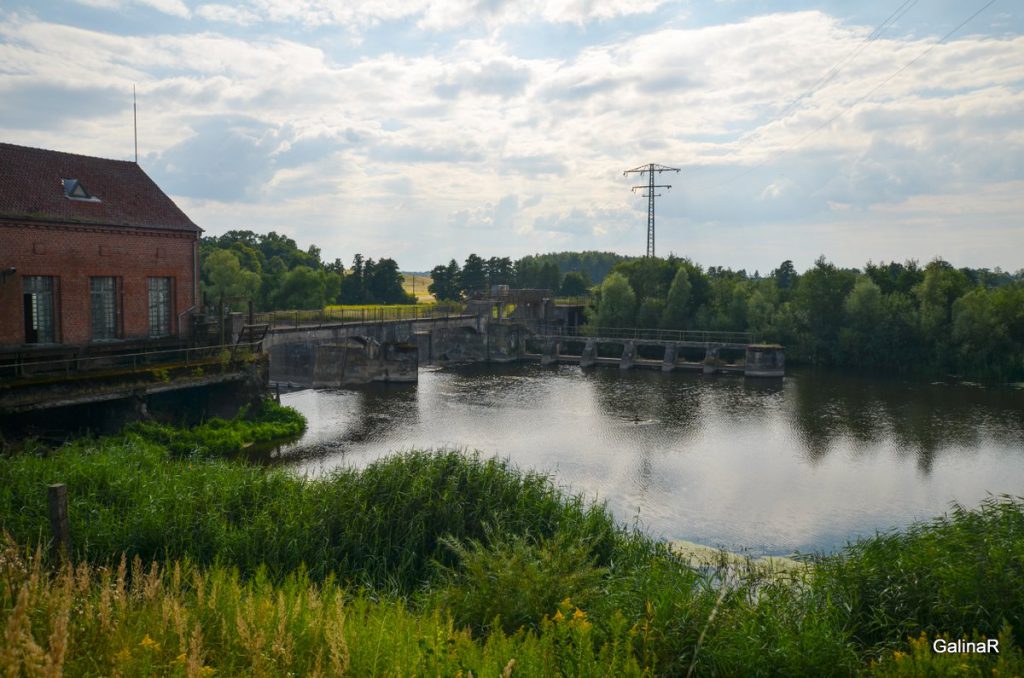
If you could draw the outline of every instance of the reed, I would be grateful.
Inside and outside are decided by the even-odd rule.
[[[80,440],[53,451],[37,448],[0,459],[0,526],[20,545],[44,544],[48,532],[45,485],[63,481],[69,488],[74,570],[47,563],[43,548],[28,556],[9,543],[0,556],[0,628],[5,635],[0,669],[78,674],[202,674],[214,668],[220,675],[338,674],[545,675],[925,675],[1018,675],[1024,665],[1019,645],[1024,629],[1024,499],[995,497],[970,510],[957,506],[945,517],[854,543],[836,555],[813,558],[805,569],[778,570],[725,557],[696,570],[664,544],[616,524],[605,508],[558,490],[547,476],[518,469],[505,461],[452,451],[411,452],[317,479],[208,456],[178,454],[138,429],[120,436]],[[1001,655],[956,663],[921,649],[924,642],[942,636],[973,639],[1000,637]]]

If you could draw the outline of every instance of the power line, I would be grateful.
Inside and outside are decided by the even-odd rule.
[[[797,108],[800,103],[833,80],[849,62],[855,58],[871,43],[877,40],[883,33],[917,4],[918,0],[904,0],[905,1],[885,19],[851,51],[842,59],[834,65],[807,89],[789,103],[784,110],[771,121],[762,126],[763,129],[774,122],[784,119]],[[737,145],[742,147],[762,135],[756,131],[749,136],[738,140]]]
[[[800,102],[831,81],[841,71],[844,66],[855,58],[871,43],[877,40],[888,28],[902,17],[917,4],[918,0],[905,0],[903,4],[899,7],[867,36],[846,57],[836,64],[817,81],[803,93],[799,96],[780,114],[779,119],[783,118],[797,106]]]
[[[940,39],[910,61],[885,78],[852,102],[844,107],[835,115],[813,129],[792,144],[756,163],[731,178],[714,185],[716,186],[726,185],[751,173],[768,162],[773,161],[798,147],[809,138],[828,126],[847,113],[854,107],[930,53],[945,42],[962,28],[996,2],[996,0],[989,0],[986,4],[962,21]]]

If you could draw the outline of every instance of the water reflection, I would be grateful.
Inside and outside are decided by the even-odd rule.
[[[863,378],[826,372],[804,371],[787,380],[794,406],[790,409],[790,421],[799,432],[805,458],[812,463],[830,454],[838,442],[848,439],[858,442],[863,453],[875,452],[880,448],[891,448],[898,456],[913,456],[921,473],[929,473],[937,457],[943,454],[969,455],[985,447],[987,441],[1009,448],[1024,449],[1024,392],[1007,388],[982,388],[969,385],[923,384],[901,381]]]
[[[972,505],[989,493],[1020,493],[1024,485],[1024,392],[875,380],[831,373],[793,370],[785,381],[761,381],[730,377],[707,379],[695,374],[562,366],[547,368],[522,364],[422,371],[419,384],[340,391],[299,391],[282,397],[309,417],[311,427],[302,440],[277,452],[274,461],[285,461],[301,473],[320,473],[340,465],[362,466],[384,455],[413,448],[458,447],[509,458],[520,466],[550,472],[560,485],[604,501],[622,521],[636,521],[656,535],[764,553],[835,549],[850,538],[940,514],[955,500]]]

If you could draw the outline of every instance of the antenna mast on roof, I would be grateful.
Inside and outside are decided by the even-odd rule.
[[[137,114],[136,91],[135,83],[133,86],[133,121],[134,137],[135,159],[135,163],[138,164],[138,146],[137,123]]]
[[[633,173],[643,174],[649,172],[649,183],[645,186],[641,185],[632,187],[634,194],[637,189],[646,190],[642,197],[649,197],[648,208],[647,245],[646,257],[655,257],[655,197],[662,195],[654,193],[656,188],[671,188],[671,185],[655,185],[655,174],[668,171],[679,172],[679,169],[652,163],[624,171],[624,176]]]

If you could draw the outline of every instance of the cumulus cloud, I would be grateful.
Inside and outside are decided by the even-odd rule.
[[[191,12],[186,4],[180,0],[74,0],[80,4],[92,7],[110,10],[119,10],[131,5],[147,7],[168,15],[187,19],[191,17]]]
[[[824,234],[830,219],[890,218],[899,223],[951,223],[951,204],[976,206],[985,194],[985,219],[996,230],[1018,222],[1024,207],[1014,191],[1024,179],[1024,77],[1019,66],[1024,38],[1011,33],[954,38],[866,97],[887,76],[934,45],[935,37],[889,36],[874,41],[824,86],[812,88],[822,74],[860,45],[870,30],[818,11],[788,12],[691,27],[680,23],[615,34],[555,58],[548,51],[516,52],[492,29],[496,22],[603,22],[663,7],[660,2],[460,2],[431,4],[404,0],[357,5],[323,1],[254,0],[241,5],[197,5],[188,31],[127,34],[90,30],[24,14],[6,14],[0,25],[0,133],[5,139],[106,156],[129,139],[131,86],[137,83],[143,164],[166,190],[185,200],[198,223],[216,227],[244,214],[251,227],[284,230],[282,222],[294,219],[296,232],[338,239],[339,247],[353,251],[330,225],[351,225],[347,236],[364,248],[392,239],[408,249],[419,269],[471,250],[523,254],[559,245],[643,252],[646,202],[631,195],[622,170],[651,161],[684,169],[658,201],[658,251],[731,253],[739,259],[707,262],[766,269],[771,264],[743,261],[754,249],[714,249],[710,241],[731,239],[760,223]],[[409,51],[340,48],[311,27],[331,25],[378,26],[395,21],[422,42]],[[820,239],[788,237],[786,243],[815,242],[815,254],[834,251]],[[308,27],[275,35],[268,27],[277,21]],[[438,39],[434,32],[458,24],[458,33]],[[1020,268],[1019,262],[995,260],[978,264]],[[261,22],[258,35],[237,28]]]

